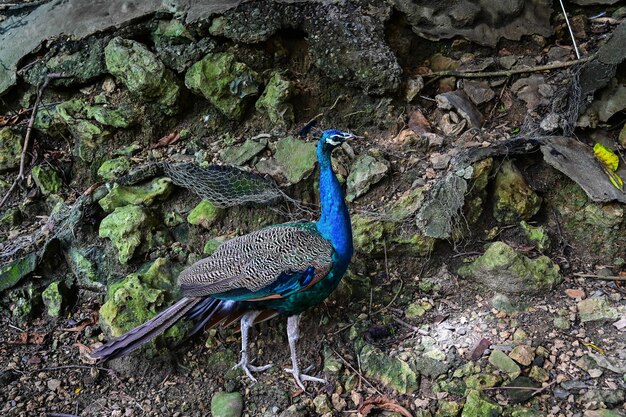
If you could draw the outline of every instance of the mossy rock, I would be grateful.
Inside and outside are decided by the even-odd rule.
[[[466,220],[469,225],[475,224],[479,219],[483,212],[486,199],[487,190],[486,190],[493,165],[493,158],[487,158],[476,163],[472,167],[473,173],[468,189],[469,190],[465,198],[464,212]]]
[[[26,276],[34,271],[37,266],[37,256],[35,253],[31,253],[21,258],[10,262],[4,265],[0,266],[0,291],[11,288],[17,284]]]
[[[379,218],[375,218],[360,214],[356,214],[351,218],[353,233],[353,240],[356,252],[372,255],[383,255],[386,244],[388,253],[403,253],[424,256],[428,255],[433,249],[436,239],[424,236],[417,230],[412,230],[408,232],[402,230],[401,223],[394,221],[387,221]]]
[[[175,287],[175,278],[165,258],[158,258],[143,272],[132,273],[120,281],[110,284],[107,290],[107,300],[99,310],[101,327],[109,337],[118,337],[135,327],[149,320],[156,315],[158,311],[164,308],[169,300],[173,298],[172,292]],[[182,336],[178,328],[170,331],[166,335],[179,340]]]
[[[590,200],[584,191],[574,182],[563,176],[557,176],[557,182],[551,189],[551,193],[546,194],[546,199],[549,206],[557,214],[558,222],[551,215],[547,226],[554,230],[559,228],[567,241],[575,243],[574,247],[577,255],[590,257],[600,263],[612,264],[616,257],[622,256],[626,251],[626,241],[623,237],[626,233],[626,209],[624,205],[619,203],[596,203]]]
[[[100,205],[108,214],[117,208],[132,205],[139,205],[148,206],[157,200],[165,200],[171,194],[173,187],[171,179],[164,177],[162,178],[156,178],[144,185],[130,186],[121,186],[116,183],[108,194],[98,202]]]
[[[274,72],[271,76],[269,81],[261,96],[257,101],[255,105],[256,109],[267,114],[270,121],[274,127],[285,127],[291,125],[294,120],[293,106],[287,102],[291,97],[293,93],[294,87],[292,82],[286,79],[278,72]]]
[[[550,248],[551,244],[550,239],[545,228],[542,226],[533,226],[524,221],[520,221],[520,225],[527,239],[536,246],[537,250],[543,253],[547,252]]]
[[[99,177],[107,181],[112,181],[127,173],[131,166],[131,162],[129,158],[124,156],[123,156],[107,160],[102,163],[97,173]]]
[[[351,169],[347,179],[347,185],[346,200],[351,201],[364,194],[370,189],[370,187],[380,181],[389,171],[390,165],[388,161],[381,157],[376,157],[369,154],[365,154],[357,158]]]
[[[42,293],[42,297],[48,316],[53,317],[60,317],[61,313],[64,302],[62,291],[58,282],[52,282]]]
[[[248,162],[267,147],[267,140],[256,140],[248,139],[241,145],[237,146],[233,146],[226,148],[220,152],[220,158],[228,164],[240,166]]]
[[[373,346],[365,344],[360,351],[359,357],[363,372],[366,376],[379,382],[383,385],[396,391],[401,394],[409,394],[415,391],[419,388],[419,375],[415,373],[407,363],[397,358],[389,356]]]
[[[39,165],[32,168],[31,174],[34,181],[44,196],[60,192],[62,185],[62,181],[55,169],[45,165]]]
[[[21,157],[23,138],[11,129],[7,127],[0,129],[0,172],[15,169],[19,167]]]
[[[85,109],[86,116],[91,119],[94,119],[104,125],[119,128],[126,128],[130,127],[138,121],[138,112],[132,107],[128,105],[121,105],[117,107],[112,107],[104,105],[97,105],[93,106],[87,106]]]
[[[188,223],[195,225],[199,225],[207,229],[209,229],[224,216],[224,210],[216,206],[207,200],[203,200],[188,214],[187,219]]]
[[[512,162],[507,160],[502,163],[495,180],[494,205],[494,217],[500,222],[506,224],[511,224],[521,220],[528,220],[538,212],[541,206],[542,200],[530,187],[524,179],[520,171],[514,166]]]
[[[306,178],[313,172],[317,160],[316,153],[316,145],[293,137],[288,137],[280,140],[276,143],[276,150],[272,159],[266,160],[262,160],[257,163],[256,167],[260,172],[281,177],[285,179],[286,184],[295,184]]]
[[[503,410],[501,406],[487,401],[481,398],[479,391],[474,390],[470,390],[467,396],[461,417],[498,417],[501,415]]]
[[[156,55],[151,52],[142,44],[132,40],[114,37],[105,48],[105,59],[107,70],[126,85],[129,91],[145,99],[156,101],[160,104],[163,111],[167,114],[173,114],[176,110],[176,102],[180,94],[180,89],[173,75],[163,64]]]
[[[241,417],[243,410],[243,396],[238,392],[219,392],[214,394],[211,400],[211,414],[215,417]]]
[[[150,243],[152,239],[152,232],[156,226],[155,218],[145,209],[139,206],[129,205],[130,206],[119,207],[101,221],[99,232],[99,236],[102,237],[110,238],[113,245],[118,251],[118,260],[123,264],[127,263],[132,257],[137,249],[144,243]]]
[[[257,74],[243,63],[237,62],[233,54],[224,52],[206,55],[203,59],[192,65],[187,71],[185,77],[185,84],[191,91],[204,97],[227,117],[234,120],[239,120],[243,117],[248,104],[251,100],[258,95],[259,83]]]
[[[495,291],[506,294],[535,294],[550,290],[564,279],[560,273],[560,268],[546,256],[542,256],[532,259],[518,252],[503,242],[495,242],[489,245],[485,253],[470,264],[459,268],[458,273],[465,278],[469,278]]]

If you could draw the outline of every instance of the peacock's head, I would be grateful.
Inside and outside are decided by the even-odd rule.
[[[353,134],[334,129],[330,129],[323,132],[319,142],[319,146],[320,146],[322,150],[326,150],[331,151],[335,148],[339,146],[347,140],[359,137]]]

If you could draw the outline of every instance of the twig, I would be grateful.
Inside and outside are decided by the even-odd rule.
[[[606,276],[590,274],[580,273],[574,273],[573,275],[577,277],[595,279],[609,281],[626,281],[626,277],[624,276]]]
[[[49,417],[80,417],[80,416],[72,414],[56,413],[46,413],[46,416]]]
[[[344,364],[354,372],[368,385],[373,389],[380,395],[383,395],[378,389],[363,376],[361,372],[360,372],[356,369],[341,355],[333,348],[331,348],[331,349]]]
[[[566,12],[563,1],[559,0],[563,13],[572,41],[575,51],[578,60],[580,60],[580,54],[577,45],[573,30]]]
[[[65,366],[61,366],[45,368],[38,369],[31,372],[45,372],[61,370],[70,369],[86,369],[88,370],[93,368],[104,371],[110,371],[110,369],[101,367],[94,366],[80,365],[63,365]]]
[[[51,73],[46,75],[45,80],[38,90],[37,95],[31,114],[27,128],[22,151],[20,161],[20,167],[18,175],[4,197],[0,202],[0,208],[4,204],[13,191],[25,178],[25,169],[28,150],[30,146],[30,140],[38,108],[43,92],[52,80],[68,77],[62,73]]]
[[[480,391],[503,390],[516,390],[533,391],[531,397],[539,394],[546,390],[556,383],[556,380],[544,386],[539,388],[529,387],[508,386],[492,387],[488,387],[480,389]]]
[[[513,75],[534,72],[548,71],[551,70],[565,68],[578,64],[590,61],[596,58],[597,54],[593,54],[575,61],[561,62],[556,62],[544,65],[526,68],[520,68],[508,70],[489,72],[481,72],[469,71],[465,72],[461,71],[442,71],[424,74],[422,74],[422,77],[431,77],[454,76],[460,78],[477,78],[500,77],[509,77]]]

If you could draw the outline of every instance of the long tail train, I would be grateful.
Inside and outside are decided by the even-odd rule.
[[[213,327],[223,322],[227,325],[239,319],[243,314],[241,303],[210,298],[189,298],[185,297],[158,314],[150,320],[120,336],[109,341],[89,354],[90,357],[99,361],[106,361],[124,356],[140,348],[154,338],[163,333],[183,318],[198,321],[188,335],[193,335],[206,326]]]

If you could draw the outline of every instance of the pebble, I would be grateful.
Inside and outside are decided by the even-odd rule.
[[[57,379],[50,379],[49,381],[48,379],[47,385],[48,389],[52,391],[56,391],[61,385],[61,381]]]
[[[530,346],[526,345],[518,345],[509,353],[509,357],[514,360],[518,363],[524,366],[529,366],[533,362],[534,356],[534,351]]]

